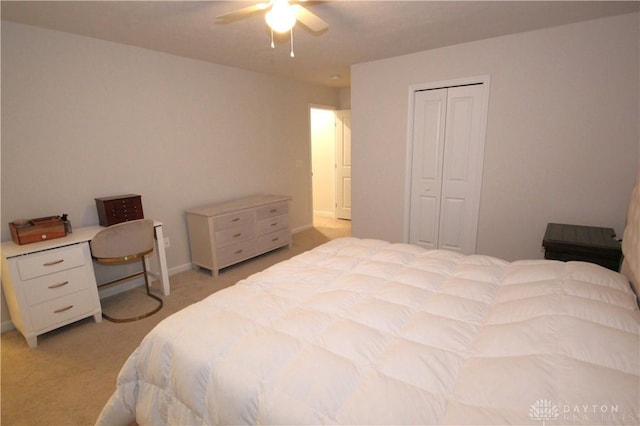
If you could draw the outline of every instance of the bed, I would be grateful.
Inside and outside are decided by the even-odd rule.
[[[635,187],[623,241],[626,276],[589,263],[542,260],[505,261],[488,256],[470,255],[368,239],[345,238],[334,240],[256,274],[167,318],[148,334],[121,369],[115,390],[96,423],[103,425],[128,424],[135,420],[139,425],[185,424],[536,424],[638,424],[640,420],[640,312],[628,278],[638,277],[639,257],[640,195]]]

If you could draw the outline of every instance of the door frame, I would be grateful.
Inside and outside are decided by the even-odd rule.
[[[489,97],[490,89],[490,75],[475,76],[417,84],[413,84],[408,87],[408,100],[407,141],[405,175],[405,192],[404,215],[404,242],[408,243],[410,239],[411,188],[412,182],[412,162],[413,150],[414,100],[415,92],[419,91],[436,89],[475,84],[482,84],[484,89],[482,108],[485,119],[482,124],[481,135],[481,139],[483,146],[483,151],[486,144],[486,133],[488,118]],[[477,187],[478,192],[477,197],[480,197],[482,179],[480,179],[480,183]],[[480,167],[483,170],[484,155],[479,161]],[[477,231],[474,240],[476,246],[477,240]]]
[[[313,225],[313,217],[315,213],[314,206],[314,201],[313,193],[314,195],[313,166],[313,148],[312,117],[312,110],[324,110],[332,112],[335,120],[335,117],[337,109],[335,106],[316,104],[308,104],[309,130],[309,155],[310,191],[311,211],[312,227]],[[335,189],[335,152],[333,161],[334,165],[331,185],[332,191],[332,199],[331,203],[333,207],[331,218],[335,218],[335,198],[336,194]],[[335,127],[334,125],[333,140],[333,144],[335,149]]]

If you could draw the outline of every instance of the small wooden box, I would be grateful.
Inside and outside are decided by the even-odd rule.
[[[32,219],[23,223],[10,222],[9,226],[11,233],[12,239],[15,243],[20,245],[38,242],[66,236],[64,222],[57,216],[47,217]]]
[[[108,197],[95,198],[99,221],[100,226],[108,226],[123,222],[140,219],[144,218],[143,210],[140,195],[131,194]]]

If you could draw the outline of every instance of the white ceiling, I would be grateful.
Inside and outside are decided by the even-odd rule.
[[[312,34],[299,25],[294,28],[294,42],[295,58],[289,58],[289,36],[277,41],[275,50],[270,48],[270,34],[261,15],[226,24],[216,23],[215,16],[259,2],[235,1],[5,1],[1,3],[2,19],[150,49],[224,65],[291,78],[331,87],[348,87],[350,83],[350,66],[355,63],[370,61],[481,39],[637,11],[640,6],[638,1],[434,1],[333,1],[317,2],[307,7],[329,24],[329,30],[319,34]],[[330,79],[331,74],[340,74],[340,79]]]

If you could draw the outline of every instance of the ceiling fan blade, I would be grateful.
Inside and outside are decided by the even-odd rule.
[[[265,10],[270,6],[270,2],[265,3],[258,3],[258,4],[243,8],[227,13],[217,16],[216,19],[218,22],[225,23],[233,22],[247,17],[252,14],[258,12]]]
[[[323,20],[319,17],[304,7],[299,4],[292,5],[296,10],[296,19],[310,30],[314,32],[321,32],[328,29],[328,24]]]

